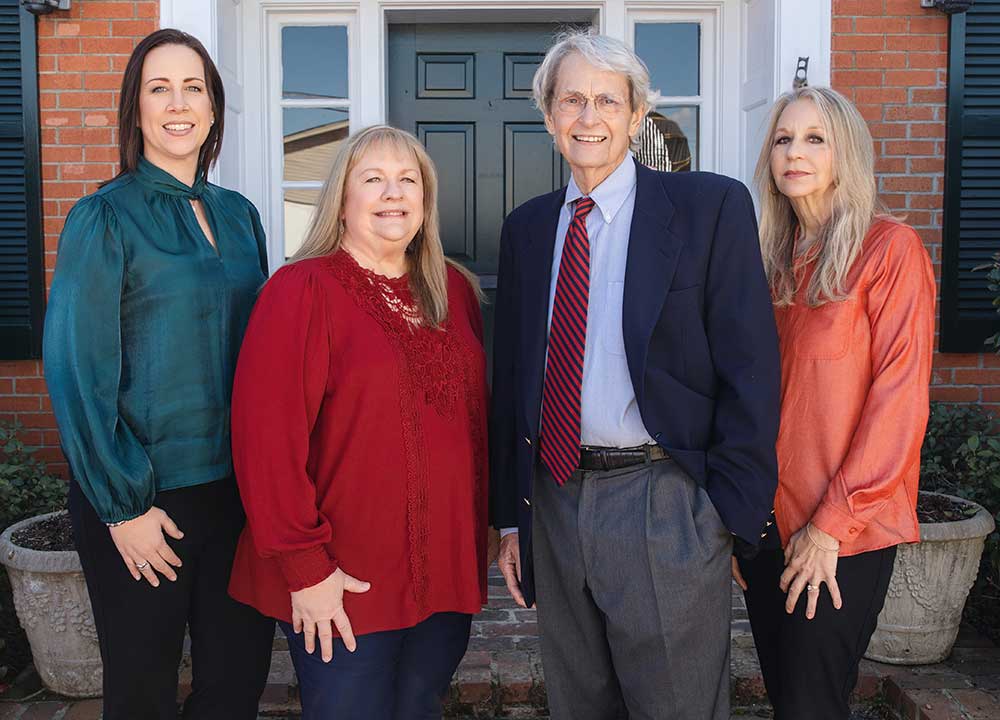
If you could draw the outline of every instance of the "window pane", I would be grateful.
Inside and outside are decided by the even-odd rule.
[[[282,48],[282,98],[287,99],[348,98],[348,61],[347,28],[343,26],[284,26],[282,30],[281,44]]]
[[[697,149],[698,145],[699,106],[660,106],[649,113],[645,120],[637,154],[639,161],[656,169],[678,172],[698,169]]]
[[[647,65],[651,79],[651,88],[666,96],[698,96],[700,92],[700,23],[637,23],[635,27],[635,47],[637,53]]]
[[[284,192],[284,252],[286,260],[294,254],[300,247],[310,223],[320,193],[319,189],[289,189]]]
[[[342,110],[320,108],[284,108],[283,115],[284,181],[325,181],[331,168],[341,141],[347,137],[349,112]]]

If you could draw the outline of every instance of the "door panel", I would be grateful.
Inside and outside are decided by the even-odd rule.
[[[474,263],[476,256],[475,177],[475,123],[422,123],[418,122],[416,135],[425,146],[436,167],[438,175],[438,206],[440,217],[449,219],[441,224],[441,238],[445,253],[450,257],[463,263]]]
[[[553,151],[553,141],[543,123],[505,123],[504,142],[505,157],[504,162],[505,200],[504,215],[531,198],[551,191],[567,183],[569,178],[564,172],[565,164],[557,153]]]

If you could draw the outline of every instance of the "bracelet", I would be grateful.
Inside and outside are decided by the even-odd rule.
[[[120,521],[111,523],[105,523],[107,528],[113,528],[121,526],[128,522],[130,520],[124,520]]]
[[[819,549],[826,552],[839,552],[839,546],[834,548],[828,548],[824,547],[814,540],[811,530],[811,523],[807,523],[806,528],[807,536],[810,541],[814,545]]]

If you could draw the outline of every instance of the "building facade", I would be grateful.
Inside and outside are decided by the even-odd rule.
[[[935,265],[942,288],[938,351],[932,383],[934,399],[1000,406],[1000,359],[981,349],[996,323],[983,273],[974,272],[1000,245],[1000,0],[978,0],[968,14],[949,16],[916,0],[436,0],[72,0],[70,9],[35,17],[18,10],[19,0],[0,0],[0,57],[18,60],[17,72],[0,69],[0,154],[0,203],[17,221],[0,216],[0,418],[17,421],[56,471],[64,469],[39,358],[41,315],[63,219],[76,200],[116,173],[116,111],[120,74],[136,41],[158,27],[179,27],[201,38],[222,71],[227,97],[225,146],[214,180],[247,195],[262,212],[273,270],[296,248],[338,143],[353,129],[389,121],[419,135],[442,173],[442,220],[446,250],[478,272],[487,290],[495,283],[497,234],[504,214],[525,199],[563,185],[567,175],[530,101],[530,78],[554,32],[569,26],[593,26],[634,46],[650,67],[661,128],[669,127],[668,152],[689,154],[691,169],[725,173],[750,183],[770,102],[798,76],[814,85],[830,84],[853,99],[870,125],[877,147],[879,188],[887,205],[919,230]]]

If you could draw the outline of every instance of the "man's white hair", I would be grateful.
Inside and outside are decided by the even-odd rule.
[[[650,85],[649,73],[645,64],[625,43],[617,39],[591,31],[573,31],[558,35],[555,43],[549,50],[533,77],[533,99],[536,106],[546,115],[550,115],[561,63],[569,55],[577,53],[593,66],[624,75],[629,87],[631,109],[645,112],[649,109]]]

